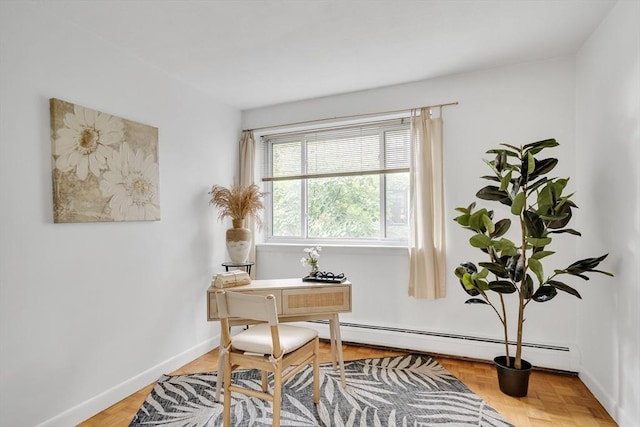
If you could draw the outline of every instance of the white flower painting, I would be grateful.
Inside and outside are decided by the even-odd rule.
[[[54,223],[81,222],[151,221],[160,219],[160,211],[158,185],[158,129],[53,98],[50,102],[53,168]]]
[[[108,170],[103,174],[103,178],[100,182],[100,188],[103,194],[110,197],[109,206],[112,216],[116,221],[139,220],[153,220],[159,218],[159,205],[156,181],[158,174],[158,166],[152,155],[145,155],[141,149],[134,153],[125,141],[120,147],[119,151],[114,151],[107,160]]]

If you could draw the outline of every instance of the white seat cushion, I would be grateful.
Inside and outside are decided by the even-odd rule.
[[[272,354],[272,340],[270,326],[267,324],[261,324],[253,326],[231,337],[231,345],[234,349],[250,353],[265,354]],[[319,333],[314,329],[297,326],[278,324],[280,344],[284,353],[288,353],[297,349],[316,337]]]

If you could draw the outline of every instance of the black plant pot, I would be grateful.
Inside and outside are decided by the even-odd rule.
[[[523,397],[527,395],[529,378],[531,372],[532,366],[529,362],[522,360],[522,369],[515,369],[514,366],[515,357],[510,357],[510,367],[506,367],[506,356],[499,356],[494,358],[494,361],[496,365],[500,390],[505,394],[515,397]]]

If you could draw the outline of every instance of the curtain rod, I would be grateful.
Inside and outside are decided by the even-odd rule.
[[[416,109],[425,108],[434,108],[439,107],[441,111],[443,107],[457,105],[460,103],[456,101],[454,102],[425,106],[416,108],[388,111],[373,113],[362,114],[343,116],[337,116],[328,118],[313,120],[296,122],[278,125],[262,127],[251,129],[247,129],[244,131],[256,131],[274,129],[284,127],[302,125],[320,123],[325,121],[350,119],[370,117],[399,113],[409,112]]]

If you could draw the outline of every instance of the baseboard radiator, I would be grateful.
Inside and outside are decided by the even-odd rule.
[[[344,322],[340,322],[342,341],[401,349],[422,351],[431,353],[482,360],[492,360],[495,356],[504,354],[504,342],[499,339],[412,329]],[[571,373],[577,373],[579,365],[579,360],[577,352],[574,348],[567,346],[527,342],[523,342],[523,357],[536,366]],[[328,338],[328,320],[315,320],[307,323],[316,324],[322,336],[323,330]],[[511,346],[515,347],[515,342],[510,342]]]

